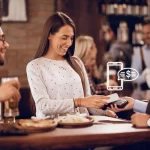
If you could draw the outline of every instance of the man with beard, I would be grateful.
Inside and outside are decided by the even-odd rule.
[[[15,100],[19,101],[21,97],[20,94],[19,90],[20,88],[20,83],[18,81],[12,80],[12,81],[5,83],[1,84],[0,87],[0,101],[4,101],[9,99],[12,98]],[[4,65],[5,56],[6,52],[6,50],[9,46],[9,45],[5,40],[5,36],[2,30],[1,26],[0,25],[0,66]]]

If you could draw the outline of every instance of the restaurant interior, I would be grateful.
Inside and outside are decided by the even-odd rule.
[[[100,80],[103,84],[107,79],[108,62],[120,62],[123,64],[123,68],[132,68],[132,58],[136,49],[143,47],[144,43],[142,35],[143,23],[146,20],[150,20],[150,0],[0,0],[0,19],[2,23],[1,26],[5,35],[6,40],[9,44],[9,48],[7,49],[4,66],[0,66],[0,79],[2,84],[2,79],[7,78],[17,77],[21,86],[20,88],[21,98],[18,105],[19,113],[16,117],[16,120],[23,119],[29,119],[37,114],[34,100],[32,96],[29,84],[27,78],[26,68],[28,63],[33,60],[40,42],[44,23],[48,17],[58,11],[60,11],[68,15],[74,21],[76,28],[76,37],[83,35],[87,35],[93,37],[97,48],[96,63],[101,78]],[[20,133],[16,131],[11,133],[12,127],[9,123],[9,133],[1,132],[0,143],[0,149],[18,149],[25,150],[31,149],[42,150],[61,149],[104,150],[112,149],[116,150],[135,149],[139,150],[142,149],[146,150],[150,148],[150,140],[149,128],[144,128],[136,129],[131,123],[131,117],[135,112],[131,110],[117,113],[118,118],[114,118],[101,116],[102,118],[100,122],[96,115],[94,119],[95,124],[91,124],[93,120],[87,125],[83,125],[75,127],[63,128],[61,126],[53,132],[54,126],[50,128],[50,131],[44,130],[40,132],[24,130]],[[123,90],[115,90],[111,87],[109,94],[117,93],[120,97],[129,96],[141,100],[141,99],[132,94],[138,85],[130,80],[123,83]],[[3,102],[0,102],[0,118],[1,122],[5,117],[3,108],[4,106]],[[150,101],[150,90],[146,90],[146,95],[143,100]],[[117,81],[118,73],[113,76],[110,78]],[[5,123],[1,123],[1,131],[6,124]],[[55,122],[51,122],[54,124],[56,129]]]

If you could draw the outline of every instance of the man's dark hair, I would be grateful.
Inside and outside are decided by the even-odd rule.
[[[142,25],[144,26],[145,25],[150,25],[150,17],[145,17],[147,18],[144,18]]]

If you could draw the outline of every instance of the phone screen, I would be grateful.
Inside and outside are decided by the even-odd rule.
[[[123,69],[123,65],[122,62],[108,62],[107,65],[107,89],[110,90],[122,90],[123,88],[123,80],[118,80],[118,75],[117,74],[119,70]],[[118,85],[117,86],[113,86],[110,84],[110,80],[112,80],[116,81]]]

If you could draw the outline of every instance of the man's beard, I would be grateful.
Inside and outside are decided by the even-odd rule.
[[[3,66],[4,65],[4,61],[2,57],[1,56],[0,54],[0,66]]]

